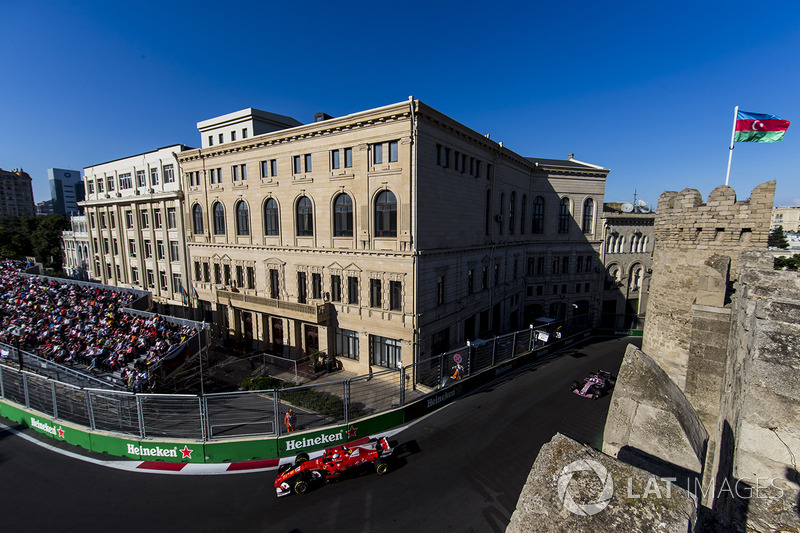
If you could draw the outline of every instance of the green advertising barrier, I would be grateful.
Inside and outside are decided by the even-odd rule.
[[[263,438],[258,440],[209,441],[205,443],[205,462],[210,463],[236,462],[260,459],[272,459],[278,457],[278,443],[276,438]]]

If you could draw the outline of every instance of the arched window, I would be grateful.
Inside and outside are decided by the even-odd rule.
[[[300,236],[313,236],[313,207],[311,201],[308,197],[304,196],[297,201],[296,215],[297,235]]]
[[[397,202],[394,194],[388,190],[383,190],[377,197],[375,203],[375,237],[397,237]]]
[[[543,234],[544,226],[544,219],[545,201],[543,197],[537,196],[534,200],[533,204],[532,223],[532,228],[531,232],[534,234]]]
[[[515,206],[516,194],[514,190],[510,195],[509,208],[509,234],[513,234],[515,229],[515,223],[514,219],[515,211]]]
[[[588,234],[592,233],[592,226],[594,211],[594,203],[593,199],[589,198],[584,201],[583,209],[582,230],[584,234]]]
[[[643,252],[647,252],[648,238],[649,237],[645,236],[644,237],[642,240],[641,249],[638,251]]]
[[[249,210],[245,201],[239,201],[236,206],[237,235],[246,236],[250,234],[249,227]]]
[[[270,236],[275,236],[279,235],[279,213],[277,201],[273,198],[268,198],[264,205],[264,213],[265,235]]]
[[[193,232],[196,234],[201,234],[204,232],[203,215],[202,208],[200,204],[195,204],[192,210],[193,224]]]
[[[214,231],[214,235],[225,235],[225,213],[223,204],[219,202],[216,202],[213,207]]]
[[[353,237],[353,205],[351,197],[347,194],[341,193],[336,198],[334,202],[334,237]]]
[[[643,270],[641,264],[635,263],[631,268],[630,276],[631,290],[636,291],[640,290],[642,277]]]
[[[570,201],[568,197],[565,197],[561,199],[559,207],[558,232],[560,234],[565,234],[569,233],[570,215]]]
[[[520,227],[520,234],[525,234],[526,216],[527,195],[523,195],[522,199],[521,208],[521,214],[520,218],[521,222]]]

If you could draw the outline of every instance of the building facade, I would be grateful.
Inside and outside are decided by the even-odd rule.
[[[84,168],[86,200],[79,204],[85,209],[90,246],[90,270],[92,278],[105,284],[148,290],[152,292],[156,312],[178,316],[191,316],[185,238],[184,199],[180,177],[178,155],[189,149],[183,145],[172,145],[149,152]]]
[[[773,208],[770,223],[770,230],[773,230],[778,227],[781,226],[785,232],[791,232],[800,233],[800,206],[795,206],[791,207],[777,207]]]
[[[48,169],[48,177],[50,188],[52,204],[52,212],[66,217],[83,214],[83,208],[77,204],[85,199],[85,191],[83,182],[80,171],[54,168]]]
[[[226,129],[229,115],[199,123],[205,148],[177,153],[186,195],[186,231],[192,283],[207,319],[217,323],[221,333],[281,356],[295,358],[317,352],[335,355],[345,369],[361,373],[416,362],[482,336],[527,327],[530,320],[546,316],[600,315],[602,277],[600,212],[608,169],[570,159],[565,161],[525,158],[413,98],[409,101],[335,118],[320,113],[315,122],[219,143],[219,131]]]
[[[6,171],[0,168],[0,217],[5,216],[18,216],[22,217],[33,216],[36,214],[33,194],[31,177],[21,169],[17,169],[10,171]]]
[[[654,239],[653,232],[655,213],[632,204],[606,203],[602,217],[604,242],[603,253],[603,263],[606,275],[603,285],[603,295],[601,327],[620,329],[638,329],[643,327],[643,320],[646,309],[652,270]]]
[[[90,241],[87,223],[86,216],[74,216],[70,218],[71,230],[63,231],[62,236],[63,268],[65,273],[71,278],[85,281],[90,279],[89,275],[90,269]]]

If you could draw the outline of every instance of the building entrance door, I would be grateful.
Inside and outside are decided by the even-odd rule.
[[[318,330],[317,326],[305,325],[305,341],[306,353],[309,354],[319,351],[319,347]]]
[[[274,354],[278,355],[283,356],[283,323],[282,319],[276,317],[272,317],[272,336],[271,334],[272,342],[272,349]]]

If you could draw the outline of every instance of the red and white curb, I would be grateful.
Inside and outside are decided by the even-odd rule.
[[[156,474],[201,475],[218,475],[262,472],[276,470],[281,463],[292,463],[295,457],[224,463],[184,463],[153,461],[125,460],[102,460],[86,456],[56,447],[25,434],[15,429],[0,423],[0,431],[7,431],[15,435],[41,447],[71,458],[105,467],[132,472]],[[409,426],[404,426],[381,434],[381,436],[391,437]],[[346,444],[351,445],[363,444],[371,438],[365,437]],[[322,454],[322,450],[310,452],[309,456],[313,458]]]

